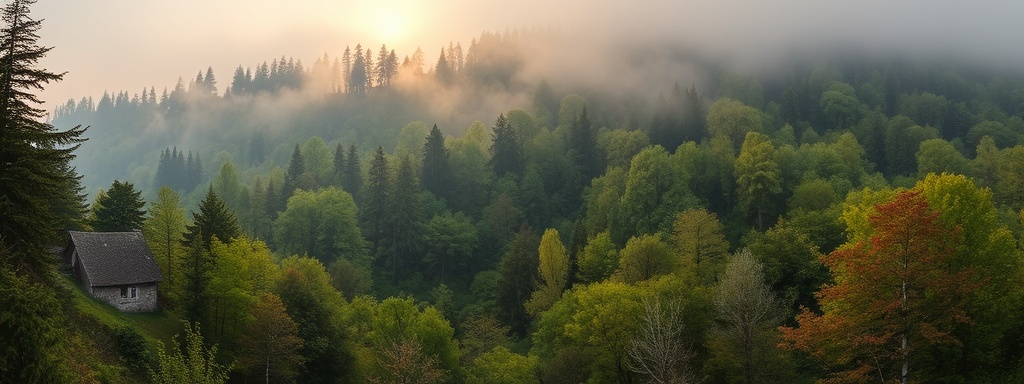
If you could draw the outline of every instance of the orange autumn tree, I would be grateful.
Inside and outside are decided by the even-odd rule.
[[[784,339],[781,346],[803,351],[822,363],[829,372],[827,383],[866,382],[907,382],[912,378],[916,381],[936,372],[926,356],[931,348],[960,343],[951,334],[953,327],[970,322],[965,307],[968,293],[979,287],[971,268],[956,269],[952,263],[956,245],[961,233],[960,228],[945,228],[939,220],[939,213],[931,209],[919,190],[898,193],[890,202],[875,206],[875,212],[869,216],[871,234],[868,238],[844,246],[821,259],[830,270],[834,283],[824,286],[817,294],[823,314],[812,313],[805,308],[797,317],[798,328],[781,327]]]

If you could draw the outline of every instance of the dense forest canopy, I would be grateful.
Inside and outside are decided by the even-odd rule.
[[[437,57],[358,44],[306,61],[286,56],[239,66],[229,75],[206,68],[168,88],[109,92],[60,104],[47,124],[23,85],[61,76],[37,70],[9,50],[1,51],[4,158],[25,158],[58,183],[16,178],[3,162],[0,208],[30,211],[4,219],[0,298],[25,317],[0,316],[0,326],[40,331],[14,334],[11,345],[32,347],[0,361],[0,381],[54,381],[76,376],[86,381],[543,383],[982,382],[1019,382],[1024,373],[1024,72],[961,58],[842,49],[809,49],[767,66],[687,48],[617,45],[612,56],[584,56],[569,32],[541,28],[485,32],[468,42],[447,42]],[[116,314],[88,299],[46,261],[45,248],[59,242],[59,229],[143,231],[165,279],[159,285],[162,312],[134,317]],[[33,55],[46,55],[33,40],[38,24],[15,28],[33,1],[16,1],[4,9],[3,47],[15,39]],[[8,363],[35,360],[52,369],[23,369]],[[35,222],[45,224],[45,235],[23,230]],[[68,318],[80,321],[67,329],[55,325]],[[28,201],[31,187],[48,195]]]

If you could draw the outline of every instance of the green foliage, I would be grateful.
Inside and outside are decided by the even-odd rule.
[[[0,238],[11,247],[9,262],[19,269],[24,263],[34,269],[41,269],[47,262],[47,249],[67,223],[81,217],[84,200],[79,183],[80,178],[70,164],[80,143],[85,140],[82,136],[85,130],[78,126],[61,132],[46,122],[47,111],[39,107],[40,101],[33,92],[43,89],[44,84],[63,79],[63,73],[53,73],[36,65],[51,49],[37,44],[41,21],[33,19],[28,13],[35,0],[23,0],[5,4],[2,10],[3,29],[0,33],[0,45],[5,47],[0,54],[0,126],[0,206],[3,218],[0,222]]]
[[[493,141],[490,150],[492,157],[489,163],[492,167],[494,174],[498,177],[502,177],[507,173],[511,173],[517,175],[521,175],[525,167],[523,152],[523,146],[520,136],[510,121],[502,114],[497,119],[493,128],[492,139]]]
[[[353,320],[362,343],[375,358],[376,363],[368,367],[369,375],[383,378],[392,377],[400,371],[396,365],[402,361],[399,357],[413,360],[409,364],[420,366],[425,363],[424,358],[436,359],[436,368],[442,371],[442,376],[452,380],[458,377],[459,348],[454,336],[454,330],[449,323],[433,306],[420,309],[411,299],[389,298],[379,302],[366,297],[360,297],[352,302],[353,310],[360,311]],[[410,350],[402,351],[395,348],[411,341],[417,347]],[[412,356],[399,356],[395,352],[401,352]]]
[[[822,284],[826,283],[828,279],[827,272],[819,260],[821,256],[819,249],[811,240],[809,236],[786,222],[781,222],[762,234],[756,234],[748,244],[748,248],[752,257],[763,267],[759,267],[765,282],[773,291],[781,295],[782,303],[794,314],[801,308],[818,308],[814,294]]]
[[[158,287],[160,293],[166,302],[177,303],[179,299],[177,287],[181,284],[181,278],[182,274],[181,265],[185,252],[183,244],[185,228],[185,214],[180,205],[180,199],[176,192],[168,187],[160,187],[157,200],[151,204],[148,216],[143,224],[142,231],[149,247],[154,254],[164,279]]]
[[[578,276],[579,280],[584,283],[594,283],[603,281],[612,276],[619,264],[619,251],[612,241],[609,233],[605,230],[589,240],[578,260],[579,269]]]
[[[298,326],[298,335],[304,342],[299,351],[303,361],[297,381],[307,383],[330,383],[345,382],[355,378],[354,368],[355,363],[350,344],[350,335],[342,322],[345,303],[343,296],[331,286],[331,278],[320,262],[312,258],[293,256],[281,261],[282,276],[278,281],[275,291],[281,299],[288,315]]]
[[[538,249],[539,259],[537,274],[540,278],[536,285],[537,289],[532,294],[530,298],[525,304],[526,313],[534,316],[548,309],[556,302],[567,285],[569,266],[569,259],[565,248],[561,241],[557,230],[549,228],[545,230]]]
[[[735,100],[723,97],[710,106],[707,117],[707,129],[710,136],[721,136],[729,139],[734,146],[741,144],[749,132],[760,132],[762,128],[762,115],[760,111]]]
[[[499,346],[488,352],[477,357],[468,371],[467,383],[474,384],[497,383],[520,384],[539,383],[536,373],[539,359],[535,356],[525,356],[513,353],[503,347]]]
[[[930,139],[920,143],[920,148],[916,155],[918,167],[918,175],[922,177],[931,173],[939,174],[944,173],[949,173],[965,175],[972,172],[968,160],[947,141],[940,139]]]
[[[61,311],[61,304],[51,288],[16,273],[11,267],[11,255],[6,245],[0,244],[0,307],[5,308],[0,314],[0,381],[13,383],[20,382],[70,382],[73,377],[64,360],[69,357],[65,330],[67,319]]]
[[[499,310],[499,319],[505,324],[509,326],[516,335],[525,336],[529,323],[529,318],[524,306],[534,289],[534,277],[539,264],[538,247],[540,239],[528,229],[523,229],[513,238],[508,251],[502,256],[498,270],[500,274],[497,284],[497,294],[496,298]]]
[[[445,145],[443,136],[435,123],[430,131],[423,146],[423,164],[420,179],[423,190],[432,193],[440,199],[447,201],[453,201],[457,196],[453,194],[454,190],[452,183],[455,181],[453,170],[449,162],[449,153]]]
[[[724,236],[723,232],[724,228],[715,215],[703,209],[691,209],[678,214],[673,222],[672,241],[681,262],[688,268],[693,268],[700,282],[707,284],[712,283],[720,273],[725,264],[725,259],[728,255],[729,245]]]
[[[214,191],[211,186],[206,196],[199,204],[199,213],[193,212],[193,223],[185,227],[187,231],[184,236],[185,242],[192,245],[199,245],[209,251],[213,239],[215,238],[223,242],[228,242],[242,234],[234,214],[225,204]]]
[[[426,223],[423,238],[425,253],[423,261],[444,283],[449,275],[458,276],[467,271],[467,267],[474,264],[473,251],[478,238],[476,228],[470,219],[460,212],[453,215],[448,212],[435,216]]]
[[[765,213],[769,208],[774,197],[781,192],[781,181],[779,168],[773,157],[774,148],[767,137],[756,132],[750,132],[746,136],[735,164],[735,170],[739,199],[748,212],[754,211],[758,228],[762,230],[765,226]]]
[[[357,208],[350,194],[336,188],[330,187],[314,191],[297,191],[288,201],[287,207],[274,223],[276,244],[279,251],[290,254],[304,254],[318,259],[323,263],[328,264],[339,258],[351,260],[361,260],[366,253],[360,229],[357,223]]]
[[[143,208],[145,204],[141,197],[141,191],[137,191],[131,183],[115,180],[105,194],[99,196],[94,208],[95,218],[92,224],[95,230],[103,232],[123,232],[141,229],[145,215]]]
[[[645,149],[633,158],[627,177],[624,191],[621,197],[619,210],[624,228],[621,232],[613,230],[613,240],[621,242],[632,236],[657,233],[669,229],[676,213],[697,205],[696,199],[687,186],[687,176],[680,167],[673,163],[664,148],[657,146]],[[619,239],[616,233],[620,233],[626,237]]]
[[[179,344],[178,334],[173,338],[169,349],[162,344],[158,347],[157,360],[157,366],[150,373],[152,382],[156,384],[174,384],[181,383],[214,384],[225,383],[229,378],[230,367],[226,367],[217,363],[217,345],[207,346],[204,342],[198,328],[185,323],[184,341]]]
[[[669,246],[657,235],[643,235],[639,237],[632,237],[626,244],[625,248],[620,252],[619,265],[613,276],[614,280],[631,284],[651,279],[658,276],[673,273],[680,264]]]

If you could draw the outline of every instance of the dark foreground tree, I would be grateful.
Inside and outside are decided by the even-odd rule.
[[[73,152],[83,140],[84,129],[77,127],[64,131],[58,131],[51,125],[42,121],[46,114],[45,110],[37,107],[41,102],[33,92],[41,90],[45,84],[62,79],[63,73],[59,74],[37,67],[38,63],[52,48],[38,46],[37,42],[41,21],[30,18],[29,7],[35,2],[31,0],[18,0],[7,4],[2,10],[3,27],[0,31],[0,213],[0,235],[11,248],[12,263],[19,267],[24,263],[37,268],[46,262],[45,247],[56,242],[56,237],[65,221],[62,210],[55,207],[81,205],[83,197],[78,194],[78,177],[69,165],[74,156]]]

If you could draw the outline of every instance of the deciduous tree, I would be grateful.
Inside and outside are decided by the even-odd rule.
[[[547,229],[542,236],[538,252],[539,256],[537,275],[540,279],[537,284],[537,288],[532,294],[530,299],[524,304],[528,314],[535,316],[548,309],[557,301],[567,284],[568,264],[568,257],[566,250],[559,237],[558,231],[554,229]]]
[[[941,376],[941,367],[937,370],[921,357],[940,346],[959,343],[951,332],[956,326],[970,321],[966,309],[967,299],[973,290],[984,285],[974,278],[973,269],[949,269],[961,229],[941,226],[938,212],[934,211],[919,191],[911,190],[897,195],[889,202],[878,205],[869,217],[870,236],[831,253],[822,260],[831,271],[835,283],[825,286],[818,294],[823,313],[818,314],[805,310],[797,316],[798,328],[783,327],[784,346],[806,352],[813,357],[831,365],[831,378],[842,381],[897,380],[906,384],[912,377],[927,381],[929,373]]]

